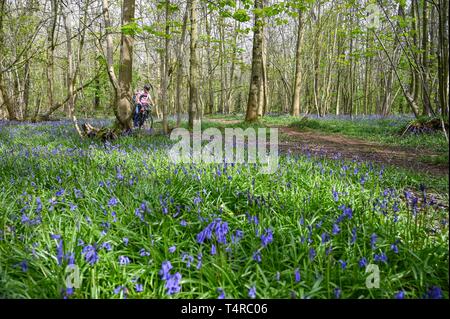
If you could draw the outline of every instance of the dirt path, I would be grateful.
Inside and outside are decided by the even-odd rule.
[[[434,156],[438,155],[428,151],[402,147],[381,145],[377,143],[359,139],[347,137],[337,134],[326,134],[315,131],[300,131],[296,129],[288,127],[278,127],[279,131],[279,150],[283,153],[291,152],[310,153],[331,158],[341,158],[368,161],[410,169],[434,175],[449,175],[449,169],[448,165],[426,163],[420,160],[420,156]],[[208,119],[208,121],[224,124],[236,124],[242,122],[238,120]]]

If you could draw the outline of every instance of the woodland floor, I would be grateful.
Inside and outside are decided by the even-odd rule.
[[[351,160],[353,159],[366,161],[404,168],[438,176],[450,174],[448,165],[442,164],[434,164],[426,162],[420,160],[420,156],[424,156],[433,157],[439,154],[427,150],[381,144],[360,139],[352,138],[340,135],[335,133],[331,134],[309,129],[305,130],[299,130],[294,128],[282,126],[272,126],[278,128],[281,133],[279,137],[279,150],[284,153],[290,152],[292,153],[296,152],[303,153],[308,152],[326,156],[332,158],[340,157]],[[208,119],[208,121],[229,125],[237,124],[241,122],[237,120],[214,119]]]

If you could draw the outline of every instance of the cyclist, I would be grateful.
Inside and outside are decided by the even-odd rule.
[[[133,101],[135,105],[135,109],[134,111],[133,118],[134,126],[137,127],[139,126],[139,118],[140,114],[144,114],[144,121],[148,115],[150,111],[150,105],[154,105],[153,100],[150,94],[150,90],[151,86],[152,85],[148,84],[144,86],[144,90],[136,92],[136,93],[133,97]]]

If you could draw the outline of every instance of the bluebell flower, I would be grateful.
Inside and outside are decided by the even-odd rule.
[[[202,253],[198,253],[197,258],[198,260],[196,268],[199,269],[202,267]]]
[[[268,229],[265,229],[265,232],[261,237],[262,246],[265,247],[273,241],[273,233],[271,229],[270,228],[266,228]]]
[[[176,246],[175,245],[170,247],[169,247],[168,251],[170,252],[168,253],[174,253],[176,250]]]
[[[211,252],[210,250],[211,255],[215,255],[216,253],[216,247],[213,243],[211,246]]]
[[[114,294],[118,294],[122,291],[123,291],[125,287],[123,286],[117,286],[114,290]]]
[[[127,246],[129,241],[130,240],[126,237],[124,237],[123,240],[124,245]]]
[[[405,292],[402,290],[395,294],[395,299],[404,299],[405,297]]]
[[[75,263],[75,256],[73,252],[69,253],[67,253],[64,257],[67,262],[68,265],[74,265]]]
[[[399,250],[398,251],[398,247],[395,243],[391,245],[391,249],[392,249],[394,253],[398,254]]]
[[[51,239],[60,239],[61,237],[61,235],[57,234],[50,234]]]
[[[159,274],[163,280],[165,280],[169,279],[170,275],[170,270],[173,268],[170,262],[171,261],[164,261],[162,264],[161,269],[159,272]]]
[[[387,255],[384,253],[380,253],[382,254],[377,255],[379,254],[374,254],[374,261],[377,262],[382,262],[387,263]]]
[[[143,291],[143,285],[138,283],[136,283],[135,286],[135,290],[138,294],[139,293]]]
[[[90,265],[94,265],[97,262],[99,258],[97,252],[96,253],[96,248],[92,245],[88,245],[83,248],[82,253],[85,257],[86,263],[87,261]]]
[[[113,197],[112,196],[108,202],[108,206],[113,207],[111,206],[115,206],[119,203],[117,199],[118,198]]]
[[[140,256],[150,256],[150,253],[148,252],[143,248],[139,251]]]
[[[248,294],[248,296],[253,299],[256,298],[256,288],[257,287],[253,286],[249,289]]]
[[[295,269],[295,274],[294,272],[295,278],[295,282],[297,283],[301,281],[301,275],[299,269],[297,269],[299,268]]]
[[[21,268],[22,272],[27,272],[28,268],[28,264],[26,260],[22,260],[19,264]]]
[[[377,236],[374,232],[371,236],[371,246],[372,250],[376,249],[376,246]]]
[[[330,235],[329,237],[328,233],[325,232],[321,234],[321,242],[324,244],[330,240]]]
[[[344,269],[346,269],[347,263],[345,261],[341,260],[339,260],[340,265],[341,263],[341,268]]]
[[[262,259],[261,260],[261,255],[259,251],[257,251],[253,253],[253,260],[258,261],[256,262],[260,263]]]
[[[310,248],[309,253],[309,258],[311,261],[315,258],[316,254],[316,252],[314,248]]]
[[[443,298],[443,294],[441,288],[436,286],[432,286],[431,289],[430,287],[426,293],[426,297],[424,298],[431,299],[441,299]]]
[[[61,265],[62,263],[64,254],[63,249],[63,240],[61,239],[59,239],[59,241],[57,245],[57,257],[58,265]]]
[[[334,191],[336,190],[334,188],[332,191],[333,198],[335,202],[338,202],[339,198],[338,192]]]
[[[334,291],[334,295],[336,299],[339,299],[341,295],[341,289],[339,288],[335,288]]]
[[[352,230],[352,235],[351,244],[355,243],[357,238],[357,234],[356,232],[357,230],[355,226]]]
[[[231,239],[232,243],[236,243],[241,239],[243,238],[244,233],[243,231],[238,229],[238,230],[235,231],[235,234],[231,235]]]
[[[182,277],[180,273],[178,272],[173,275],[170,275],[168,279],[166,280],[165,287],[167,289],[167,293],[168,295],[172,295],[179,292],[181,289],[181,287],[180,282]]]
[[[180,225],[184,227],[187,226],[187,223],[184,219],[180,221]]]
[[[217,291],[219,294],[218,299],[225,299],[225,293],[223,289],[222,288],[218,288]]]
[[[106,242],[104,242],[101,247],[102,248],[106,249],[107,251],[111,251],[112,248],[111,247],[110,243]]]
[[[340,231],[340,229],[338,225],[337,224],[333,224],[332,234],[335,235],[337,235]]]
[[[367,266],[368,264],[368,262],[366,258],[364,257],[362,257],[359,261],[359,266],[362,268]]]
[[[121,256],[123,255],[119,256],[119,264],[122,265],[128,265],[130,263],[130,259],[126,256]]]

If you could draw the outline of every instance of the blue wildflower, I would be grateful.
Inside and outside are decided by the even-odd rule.
[[[60,239],[58,244],[57,247],[57,257],[58,265],[61,265],[63,260],[64,253],[63,252],[63,241],[64,240]]]
[[[359,266],[362,268],[367,266],[368,262],[366,258],[364,257],[362,257],[359,261]]]
[[[426,298],[429,299],[441,299],[443,298],[443,294],[441,288],[436,286],[432,286],[431,289],[430,287],[426,293]]]
[[[402,290],[395,294],[395,299],[404,299],[405,295],[405,292]]]
[[[124,245],[127,246],[129,241],[130,240],[126,237],[124,237],[123,240]]]
[[[262,259],[261,260],[261,255],[259,251],[257,251],[253,253],[253,260],[258,261],[256,262],[260,263]]]
[[[372,250],[376,249],[376,246],[377,236],[374,232],[371,236],[371,246]]]
[[[113,197],[112,196],[108,202],[108,206],[113,207],[111,206],[115,206],[119,203],[117,199],[118,198]]]
[[[334,290],[334,295],[336,299],[339,299],[341,295],[341,289],[337,288],[336,288]]]
[[[338,192],[334,191],[336,190],[334,188],[332,191],[333,198],[335,202],[338,202],[339,198]]]
[[[130,263],[130,259],[126,256],[121,256],[123,255],[119,256],[119,264],[122,265],[128,265]]]
[[[273,233],[271,229],[270,228],[266,228],[268,229],[265,229],[265,233],[262,235],[261,236],[261,240],[263,247],[265,247],[273,241]]]
[[[202,267],[202,253],[198,253],[197,257],[198,261],[196,268],[199,269]]]
[[[170,270],[173,268],[170,262],[171,261],[164,261],[162,264],[161,270],[159,272],[160,275],[163,280],[168,280],[170,276]]]
[[[22,272],[27,272],[28,268],[28,264],[26,260],[22,260],[19,264],[21,268]]]
[[[249,289],[248,294],[248,296],[253,299],[256,297],[256,288],[257,287],[253,286]]]
[[[309,253],[309,258],[311,261],[315,258],[316,254],[316,252],[314,248],[310,248]]]
[[[333,224],[332,234],[335,235],[337,235],[340,231],[340,229],[338,225],[337,224]]]
[[[135,291],[138,293],[143,291],[143,285],[141,284],[136,283],[135,286]]]
[[[167,293],[168,295],[172,295],[179,292],[181,289],[180,281],[181,279],[182,278],[180,273],[178,272],[173,275],[170,275],[168,279],[166,280],[165,287],[167,289]]]
[[[347,262],[343,261],[344,260],[339,260],[340,265],[341,263],[341,268],[345,270],[347,265]]]
[[[94,265],[97,262],[99,258],[97,252],[96,253],[96,248],[92,245],[88,245],[83,248],[82,253],[85,257],[86,263],[87,261],[90,265]]]
[[[148,252],[143,248],[139,251],[140,256],[150,256],[150,253]]]
[[[294,273],[295,277],[295,282],[298,282],[296,283],[300,282],[301,278],[300,272],[298,268],[296,269],[295,270],[295,275]]]
[[[174,253],[176,250],[176,246],[173,246],[169,247],[168,251],[170,252],[168,253]]]
[[[351,244],[355,243],[357,238],[356,228],[355,226],[352,230],[352,235]]]
[[[398,254],[399,250],[398,251],[398,247],[395,243],[391,245],[391,249],[392,249],[394,253]]]
[[[225,294],[223,289],[222,288],[218,288],[217,291],[219,294],[218,299],[225,299]]]
[[[106,249],[107,251],[111,251],[112,248],[111,247],[110,243],[106,242],[104,242],[101,247],[102,248]]]

